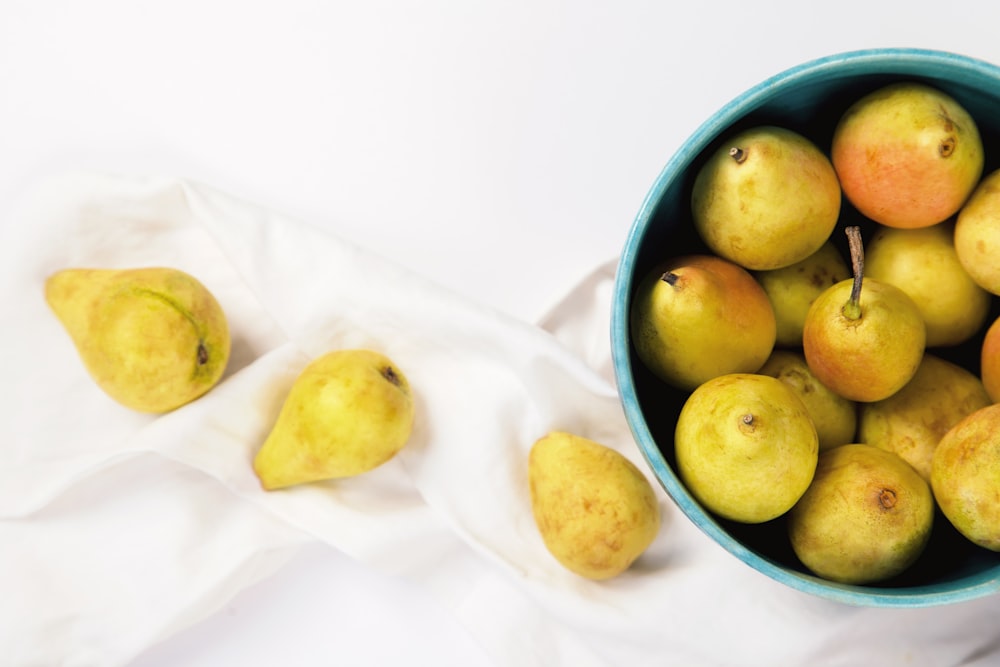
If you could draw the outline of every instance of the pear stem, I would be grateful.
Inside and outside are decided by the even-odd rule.
[[[848,238],[854,279],[849,300],[842,309],[844,316],[852,320],[860,319],[862,314],[860,304],[860,297],[863,279],[864,265],[864,253],[861,235],[860,227],[852,226],[845,229]]]
[[[397,386],[401,386],[401,381],[399,376],[393,368],[392,366],[387,366],[382,372],[383,377],[388,381],[393,384]]]
[[[896,505],[897,499],[896,493],[891,489],[881,489],[879,496],[879,504],[882,510],[891,510]]]
[[[729,156],[732,157],[737,164],[742,164],[746,160],[747,156],[747,151],[746,151],[740,147],[732,147],[729,151]]]
[[[673,286],[678,282],[678,277],[675,273],[668,271],[661,276],[661,280],[672,286]]]

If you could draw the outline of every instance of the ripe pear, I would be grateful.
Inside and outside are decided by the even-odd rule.
[[[846,399],[862,402],[876,401],[889,397],[904,386],[914,375],[924,354],[926,337],[923,319],[917,306],[905,292],[888,283],[864,278],[864,257],[859,227],[852,227],[847,229],[852,249],[854,280],[846,280],[828,288],[812,305],[807,315],[803,333],[803,350],[809,367],[822,383]]]
[[[689,390],[718,375],[735,372],[754,372],[766,361],[774,346],[776,331],[774,312],[764,291],[746,270],[727,260],[709,255],[686,255],[661,262],[638,284],[630,313],[632,340],[639,359],[662,380],[676,387]]]
[[[711,512],[730,520],[751,524],[769,521],[787,512],[806,490],[812,479],[818,457],[818,435],[806,407],[791,388],[774,377],[756,374],[728,374],[708,381],[691,393],[683,405],[675,427],[675,450],[678,473],[691,494]]]
[[[753,274],[763,288],[772,305],[776,320],[776,345],[787,347],[801,347],[803,329],[806,315],[811,304],[827,287],[850,277],[850,270],[839,251],[831,241],[827,241],[817,251],[806,258],[789,266],[767,271],[758,271]]]
[[[800,561],[813,573],[828,580],[851,584],[867,584],[882,581],[902,573],[916,561],[927,546],[933,525],[934,501],[929,485],[913,468],[894,453],[865,444],[849,443],[821,453],[813,481],[808,489],[787,517],[790,542]]]
[[[937,446],[932,462],[931,483],[935,499],[942,512],[956,530],[977,545],[993,551],[1000,551],[1000,503],[998,497],[1000,486],[1000,404],[991,404],[967,416],[946,433]]]
[[[983,383],[984,387],[992,402],[996,403],[1000,402],[1000,318],[996,318],[987,329],[982,342],[980,356],[980,377]]]
[[[908,462],[925,480],[930,481],[932,457],[940,439],[959,421],[976,410],[992,403],[979,377],[960,366],[932,354],[925,354],[916,374],[902,389],[884,400],[860,405],[859,414],[858,441],[893,452]]]
[[[996,261],[1000,254],[1000,169],[997,169],[982,179],[958,214],[954,232],[954,244],[957,255],[962,265],[976,283],[992,294],[1000,295],[1000,262]]]
[[[86,369],[97,385],[112,398],[127,407],[141,412],[162,413],[170,411],[198,398],[218,383],[227,365],[231,346],[228,324],[223,310],[211,292],[193,276],[174,268],[151,267],[128,269],[65,269],[52,274],[45,282],[45,298],[71,338]]]
[[[834,392],[820,382],[810,370],[803,354],[796,350],[776,350],[757,373],[775,377],[790,387],[804,404],[816,428],[820,451],[855,441],[857,419],[856,404]]]
[[[621,574],[645,551],[655,538],[660,526],[660,511],[653,489],[648,480],[629,459],[617,451],[586,438],[557,430],[542,437],[532,446],[528,461],[528,476],[531,505],[535,521],[546,548],[567,569],[588,579],[605,580]]]
[[[896,82],[869,93],[850,106],[839,120],[832,139],[831,158],[846,197],[865,217],[887,226],[901,228],[920,228],[943,222],[958,211],[978,183],[984,166],[984,148],[975,120],[954,98],[935,88],[917,82]]]
[[[256,456],[253,465],[265,491],[311,482],[355,476],[373,469],[394,457],[409,440],[414,422],[415,408],[408,379],[387,356],[376,351],[364,349],[345,349],[326,353],[309,363],[296,379],[280,410],[277,420]]]
[[[875,230],[866,248],[865,273],[868,278],[890,283],[906,292],[918,307],[924,320],[926,329],[926,346],[931,347],[952,346],[964,342],[982,329],[989,312],[991,295],[976,283],[960,263],[953,241],[954,226],[949,220],[932,226],[916,229],[900,229],[881,226]]]
[[[708,247],[717,254],[751,270],[768,270],[790,265],[804,259],[819,249],[834,229],[840,212],[841,190],[833,167],[826,155],[809,139],[788,129],[774,126],[760,126],[743,131],[729,138],[714,151],[697,173],[692,190],[692,213],[696,229]]]

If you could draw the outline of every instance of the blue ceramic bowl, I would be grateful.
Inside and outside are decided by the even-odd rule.
[[[974,546],[957,533],[939,512],[930,544],[921,559],[903,575],[875,586],[842,585],[815,577],[794,557],[782,518],[758,526],[732,523],[710,514],[686,489],[674,469],[673,434],[677,417],[686,395],[667,387],[648,372],[635,355],[629,336],[629,312],[635,287],[656,262],[667,257],[703,249],[691,223],[689,205],[692,180],[706,157],[728,135],[745,127],[767,123],[785,126],[809,137],[827,153],[836,122],[846,107],[865,93],[895,80],[919,80],[939,88],[960,101],[977,121],[986,149],[985,175],[1000,166],[1000,67],[956,54],[916,49],[875,49],[834,55],[796,66],[765,81],[737,97],[702,124],[668,162],[654,182],[635,219],[620,258],[613,298],[611,331],[613,359],[620,396],[632,433],[655,477],[687,517],[715,541],[751,567],[795,589],[852,605],[891,607],[918,607],[960,602],[1000,591],[1000,554]],[[978,373],[979,338],[943,354]],[[844,199],[837,235],[848,224],[871,225]]]

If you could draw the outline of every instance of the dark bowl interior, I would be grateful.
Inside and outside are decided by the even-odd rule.
[[[955,97],[975,118],[986,148],[985,174],[1000,167],[1000,67],[959,55],[918,49],[878,49],[839,54],[800,65],[767,80],[733,100],[698,128],[666,165],[651,188],[633,224],[620,259],[613,300],[611,339],[616,378],[623,406],[634,437],[657,480],[685,514],[718,543],[752,567],[799,590],[860,606],[926,606],[972,599],[1000,590],[1000,554],[979,548],[957,533],[940,513],[936,516],[931,543],[918,562],[899,577],[875,586],[841,585],[812,576],[798,560],[790,547],[783,517],[757,526],[725,521],[706,511],[686,490],[674,472],[673,427],[687,393],[672,389],[648,372],[634,354],[628,332],[629,310],[636,285],[659,259],[690,252],[708,252],[692,228],[689,204],[693,178],[708,154],[730,135],[743,128],[764,124],[782,125],[809,137],[828,154],[835,123],[846,108],[862,95],[888,83],[903,80],[923,81]],[[978,374],[982,334],[958,347],[932,349],[935,354],[958,363]],[[874,224],[859,214],[844,198],[839,224],[832,237],[847,258],[846,226],[859,224],[866,236]],[[991,317],[1000,317],[1000,299],[994,297]]]

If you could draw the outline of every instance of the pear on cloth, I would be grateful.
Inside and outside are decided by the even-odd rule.
[[[614,449],[572,433],[554,431],[537,440],[529,453],[528,466],[529,491],[533,515],[546,548],[566,569],[588,579],[605,580],[621,574],[644,552],[657,535],[660,524],[659,508],[652,487],[647,479],[630,460]]]
[[[277,420],[254,459],[254,470],[266,491],[310,482],[354,476],[371,470],[393,458],[409,439],[414,422],[415,408],[408,380],[399,368],[381,352],[364,349],[346,349],[329,352],[309,363],[296,379],[279,413]]]
[[[73,341],[85,367],[98,386],[119,403],[138,411],[154,413],[168,412],[203,395],[219,381],[228,363],[231,344],[228,324],[221,306],[208,289],[193,276],[174,268],[150,267],[130,269],[65,269],[52,274],[45,283],[45,298]]]

